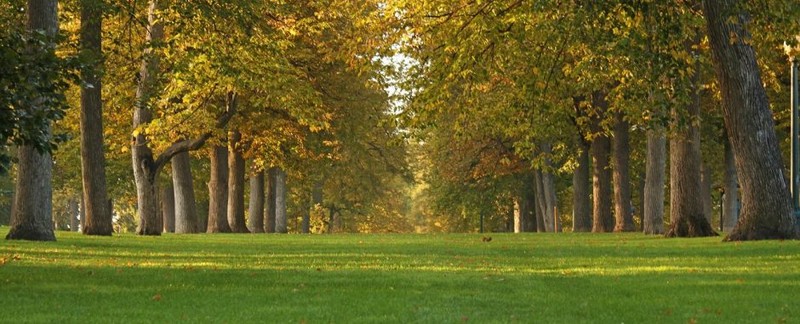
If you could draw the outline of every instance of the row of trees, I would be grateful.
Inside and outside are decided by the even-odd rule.
[[[432,230],[473,230],[474,219],[493,229],[524,231],[633,231],[638,219],[644,232],[672,236],[716,236],[710,224],[712,185],[725,189],[727,239],[796,238],[798,234],[769,99],[783,110],[787,83],[784,54],[777,48],[797,39],[800,9],[788,0],[775,0],[753,4],[735,0],[713,1],[602,3],[576,1],[315,1],[146,1],[78,0],[57,5],[55,0],[13,0],[4,7],[2,47],[4,69],[3,117],[8,119],[0,142],[15,145],[2,152],[0,164],[7,166],[14,155],[16,184],[9,238],[52,240],[52,173],[57,173],[56,190],[80,193],[82,204],[84,234],[110,235],[114,224],[134,224],[138,235],[157,235],[166,230],[180,232],[288,232],[290,218],[301,219],[296,231],[309,232],[323,223],[354,231],[410,231],[419,219]],[[409,190],[412,166],[421,185]],[[741,191],[741,213],[735,224],[736,196]],[[208,206],[208,217],[199,216],[198,206]],[[665,206],[669,213],[669,227],[664,227]],[[667,174],[670,199],[664,198]],[[51,130],[49,121],[64,118]],[[786,113],[776,109],[779,124]]]
[[[405,120],[422,138],[420,154],[429,159],[424,176],[431,185],[425,189],[438,223],[457,223],[472,229],[477,219],[493,214],[491,227],[511,227],[511,214],[515,231],[553,231],[563,227],[560,221],[571,222],[573,231],[611,232],[635,230],[634,209],[645,233],[673,236],[702,236],[717,235],[710,225],[712,186],[725,191],[725,218],[722,222],[730,240],[798,237],[798,231],[771,108],[783,134],[788,130],[788,77],[784,43],[797,42],[799,8],[790,1],[745,2],[741,1],[637,1],[629,3],[569,1],[395,1],[405,37],[401,44],[410,62],[404,88],[411,94]],[[557,216],[559,210],[572,212],[571,219]],[[664,228],[665,200],[668,208],[668,226]],[[741,195],[740,218],[736,219],[739,191]],[[670,197],[665,197],[666,174]]]
[[[379,9],[376,3],[340,1],[270,3],[247,1],[216,2],[148,1],[146,8],[139,2],[90,0],[62,3],[28,0],[10,2],[3,26],[13,26],[26,19],[29,23],[27,30],[11,29],[8,35],[47,44],[37,49],[3,41],[22,60],[26,50],[41,52],[57,63],[47,67],[44,60],[31,60],[47,73],[40,81],[30,79],[29,71],[15,63],[12,76],[53,90],[14,93],[12,126],[28,131],[28,124],[45,125],[66,115],[54,128],[69,139],[59,142],[47,127],[39,138],[28,138],[14,128],[2,142],[20,144],[14,170],[17,182],[8,238],[52,240],[52,152],[56,152],[57,190],[72,191],[80,187],[82,199],[83,233],[93,235],[111,235],[115,218],[117,224],[125,224],[127,206],[135,206],[136,233],[156,236],[166,228],[178,232],[287,232],[287,209],[303,216],[302,233],[311,231],[311,214],[327,214],[328,231],[337,219],[350,218],[346,228],[380,231],[390,227],[370,228],[374,217],[390,219],[399,215],[404,203],[397,192],[410,177],[405,159],[405,147],[395,129],[381,70],[374,43],[383,36],[369,24]],[[198,217],[195,182],[208,179],[208,217]],[[245,177],[250,174],[250,211],[244,211]],[[202,176],[193,175],[192,167],[209,171]],[[68,178],[81,169],[81,182]],[[73,87],[64,79],[75,71]],[[23,119],[30,114],[39,118],[33,123]],[[407,227],[400,218],[395,225]]]

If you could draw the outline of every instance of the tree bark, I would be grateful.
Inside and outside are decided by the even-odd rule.
[[[579,149],[580,151],[577,160],[577,166],[574,171],[572,180],[573,186],[573,232],[589,232],[592,228],[592,213],[591,184],[589,176],[590,170],[589,150],[590,146],[579,134],[578,139]]]
[[[267,193],[265,222],[265,227],[264,229],[266,233],[275,233],[276,218],[276,185],[278,169],[277,167],[271,167],[267,172],[267,184],[266,189]]]
[[[18,150],[18,166],[14,200],[9,233],[7,234],[6,239],[18,239],[42,241],[56,241],[53,229],[52,204],[52,157],[48,152],[40,153],[31,145],[21,145]],[[31,32],[43,32],[50,40],[54,39],[58,33],[57,0],[29,0],[27,10],[27,29]],[[25,108],[30,114],[35,114],[44,103],[43,100],[36,100]],[[57,44],[53,43],[47,45],[47,50],[54,51]],[[45,136],[50,139],[50,125],[45,128]]]
[[[69,201],[68,211],[70,215],[70,231],[75,232],[77,232],[79,228],[79,218],[78,220],[79,205],[77,199],[72,198]]]
[[[229,136],[229,142],[228,165],[229,169],[228,190],[228,199],[227,214],[228,222],[232,232],[237,233],[245,233],[249,232],[246,226],[244,214],[244,194],[245,162],[239,147],[241,136],[240,132],[232,131]]]
[[[546,196],[543,184],[542,174],[541,170],[533,170],[533,177],[535,198],[536,212],[536,232],[547,232],[546,219],[547,215],[547,211]]]
[[[275,206],[276,210],[275,215],[275,233],[287,233],[288,231],[287,225],[286,194],[286,172],[279,168],[276,173],[275,180]]]
[[[690,89],[691,102],[686,105],[686,125],[681,126],[678,122],[678,110],[673,110],[673,122],[676,129],[673,136],[670,140],[670,226],[665,235],[669,237],[700,237],[717,235],[711,227],[704,212],[703,206],[704,202],[701,179],[701,164],[700,137],[699,128],[695,122],[699,117],[700,108],[699,79],[699,72],[692,76]]]
[[[228,222],[227,215],[228,191],[228,151],[226,147],[219,145],[215,145],[210,151],[210,179],[208,184],[209,192],[209,211],[207,229],[207,233],[227,233],[231,232]]]
[[[136,95],[136,105],[134,109],[133,126],[135,133],[132,146],[132,161],[137,193],[137,213],[139,220],[137,231],[138,235],[160,235],[162,228],[158,226],[157,201],[157,186],[156,177],[160,167],[156,163],[143,129],[152,119],[152,113],[150,109],[150,100],[154,93],[159,65],[159,57],[154,52],[152,47],[163,39],[163,27],[156,16],[158,9],[158,0],[150,0],[148,11],[148,24],[145,44],[149,45],[144,51],[143,58]]]
[[[304,216],[302,227],[302,233],[310,233],[311,210],[312,211],[316,210],[318,205],[322,206],[323,200],[323,180],[316,180],[313,185],[311,195],[310,205],[307,212]]]
[[[265,197],[264,186],[265,178],[263,169],[254,173],[250,178],[249,214],[248,225],[250,232],[255,233],[264,233],[264,203]]]
[[[188,152],[182,152],[172,157],[172,171],[174,191],[175,209],[175,232],[184,234],[187,233],[198,233],[198,226],[196,202],[194,192],[194,188],[191,170],[190,156]]]
[[[624,119],[624,114],[619,111],[614,113],[615,121],[612,146],[613,150],[613,179],[614,201],[614,212],[616,223],[614,230],[616,232],[629,232],[635,230],[631,208],[631,200],[630,177],[629,173],[630,163],[629,124]]]
[[[80,227],[82,233],[85,226],[85,212],[84,214],[85,209],[85,205],[83,196],[82,194],[79,203],[79,211],[78,213],[80,221]]]
[[[111,211],[107,209],[107,203],[108,197],[106,187],[105,162],[103,142],[102,98],[101,100],[102,87],[100,73],[103,68],[103,64],[101,40],[103,12],[103,0],[81,0],[80,5],[81,24],[80,33],[81,55],[91,60],[91,64],[81,70],[82,81],[81,90],[81,154],[83,193],[86,204],[86,227],[83,233],[89,235],[111,235],[113,231]]]
[[[731,233],[737,223],[739,214],[739,190],[733,151],[729,141],[725,137],[724,142],[725,155],[724,162],[725,166],[724,181],[723,218],[722,223],[722,228],[725,233]]]
[[[647,131],[647,145],[646,168],[644,196],[643,221],[643,232],[646,234],[664,234],[664,187],[666,163],[666,138],[662,129],[658,128]]]
[[[701,172],[701,195],[703,202],[703,211],[709,224],[713,223],[712,222],[713,210],[711,193],[713,181],[712,176],[712,172],[707,166],[707,164],[701,161],[701,166],[700,164]]]
[[[741,184],[742,206],[738,223],[725,240],[730,241],[768,239],[796,239],[800,236],[794,215],[788,181],[783,172],[783,166],[767,96],[761,78],[755,52],[749,43],[751,38],[746,28],[749,16],[742,1],[719,0],[715,1],[703,1],[715,69],[722,96],[724,121],[733,150],[737,172]]]
[[[520,233],[524,231],[524,216],[521,205],[522,205],[522,199],[518,196],[513,198],[512,206],[513,214],[513,233]]]
[[[161,194],[160,196],[161,208],[163,224],[163,231],[169,233],[175,233],[176,229],[176,224],[175,226],[176,219],[175,196],[175,192],[172,185],[168,185],[160,190]]]
[[[612,212],[613,207],[612,202],[612,177],[609,158],[611,147],[611,142],[605,131],[601,125],[602,120],[608,105],[605,97],[605,93],[598,91],[592,94],[592,103],[596,116],[592,118],[591,128],[594,137],[590,146],[590,152],[592,160],[593,207],[593,221],[592,232],[612,232],[614,229],[614,218]]]

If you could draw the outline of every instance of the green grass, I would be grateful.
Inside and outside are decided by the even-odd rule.
[[[191,235],[87,237],[78,234],[58,232],[58,242],[1,241],[0,250],[0,305],[5,309],[0,322],[273,322],[286,323],[417,322],[436,323],[483,322],[715,323],[800,323],[800,241],[721,243],[719,237],[705,239],[668,239],[632,234],[492,234],[493,240],[485,244],[477,234],[415,235]]]

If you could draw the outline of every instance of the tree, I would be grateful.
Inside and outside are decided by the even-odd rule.
[[[287,233],[288,231],[287,225],[286,194],[286,172],[280,168],[278,168],[275,175],[275,203],[274,201],[275,209],[275,233]]]
[[[196,205],[190,160],[190,156],[188,152],[182,152],[173,156],[171,160],[174,192],[175,218],[175,233],[197,233],[198,230]]]
[[[263,170],[257,170],[250,177],[250,188],[249,205],[248,228],[251,233],[264,233],[264,205],[265,193],[264,189],[265,178]]]
[[[664,234],[664,189],[666,161],[666,136],[660,128],[647,130],[647,149],[644,197],[643,224],[643,232],[646,234]]]
[[[625,119],[624,113],[619,110],[614,113],[614,120],[612,144],[613,153],[612,157],[613,161],[613,179],[614,201],[614,212],[616,223],[614,230],[616,232],[627,232],[635,230],[631,208],[631,194],[630,185],[631,181],[629,173],[630,149],[629,137],[630,125]]]
[[[100,74],[103,68],[102,39],[102,23],[104,2],[100,0],[81,0],[81,30],[80,34],[81,50],[81,55],[90,62],[82,71],[81,96],[81,156],[83,187],[83,192],[86,209],[86,227],[82,233],[89,235],[111,235],[113,231],[112,224],[112,212],[108,208],[108,196],[106,188],[105,156],[103,146],[102,85]]]
[[[742,205],[739,222],[724,240],[729,241],[769,239],[792,239],[800,237],[793,211],[788,182],[783,173],[783,166],[768,100],[761,78],[755,52],[749,41],[751,37],[747,28],[749,16],[744,1],[730,0],[703,1],[703,10],[706,20],[715,70],[721,93],[724,119],[729,139],[735,158],[737,174],[741,183]]]
[[[730,144],[726,138],[724,141],[724,178],[723,211],[722,230],[726,233],[731,233],[737,222],[739,215],[739,190],[734,155]]]
[[[52,220],[52,188],[51,184],[52,170],[52,159],[48,150],[37,149],[34,145],[21,145],[18,150],[19,163],[15,191],[15,195],[11,219],[11,228],[5,239],[19,239],[45,241],[55,241]],[[27,28],[31,33],[40,32],[46,37],[48,42],[41,50],[55,52],[54,40],[58,32],[57,0],[29,0],[27,11]],[[46,109],[48,102],[45,97],[39,97],[20,108],[32,115],[41,114],[40,110]],[[46,125],[42,130],[44,135],[44,142],[49,143],[50,130],[48,121]]]
[[[221,145],[214,145],[210,150],[210,178],[208,183],[209,193],[209,209],[207,229],[207,233],[226,233],[231,232],[227,217],[228,191],[228,151],[226,147]]]
[[[241,134],[236,131],[232,131],[229,135],[228,160],[228,168],[229,172],[228,185],[227,219],[232,232],[237,233],[248,233],[245,221],[244,208],[244,192],[245,162],[242,154],[241,141]]]
[[[172,233],[176,233],[176,218],[175,195],[175,191],[172,185],[167,185],[160,189],[161,192],[160,196],[162,220],[163,220],[163,232]]]

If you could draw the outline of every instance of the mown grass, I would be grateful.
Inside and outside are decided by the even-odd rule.
[[[783,323],[800,322],[800,241],[721,243],[720,238],[694,239],[668,239],[632,234],[493,234],[491,242],[483,242],[479,234],[411,235],[189,235],[88,237],[73,233],[58,232],[58,242],[1,241],[0,250],[0,302],[5,310],[0,322],[272,322],[286,323],[421,322],[433,323],[486,322],[709,323]]]

